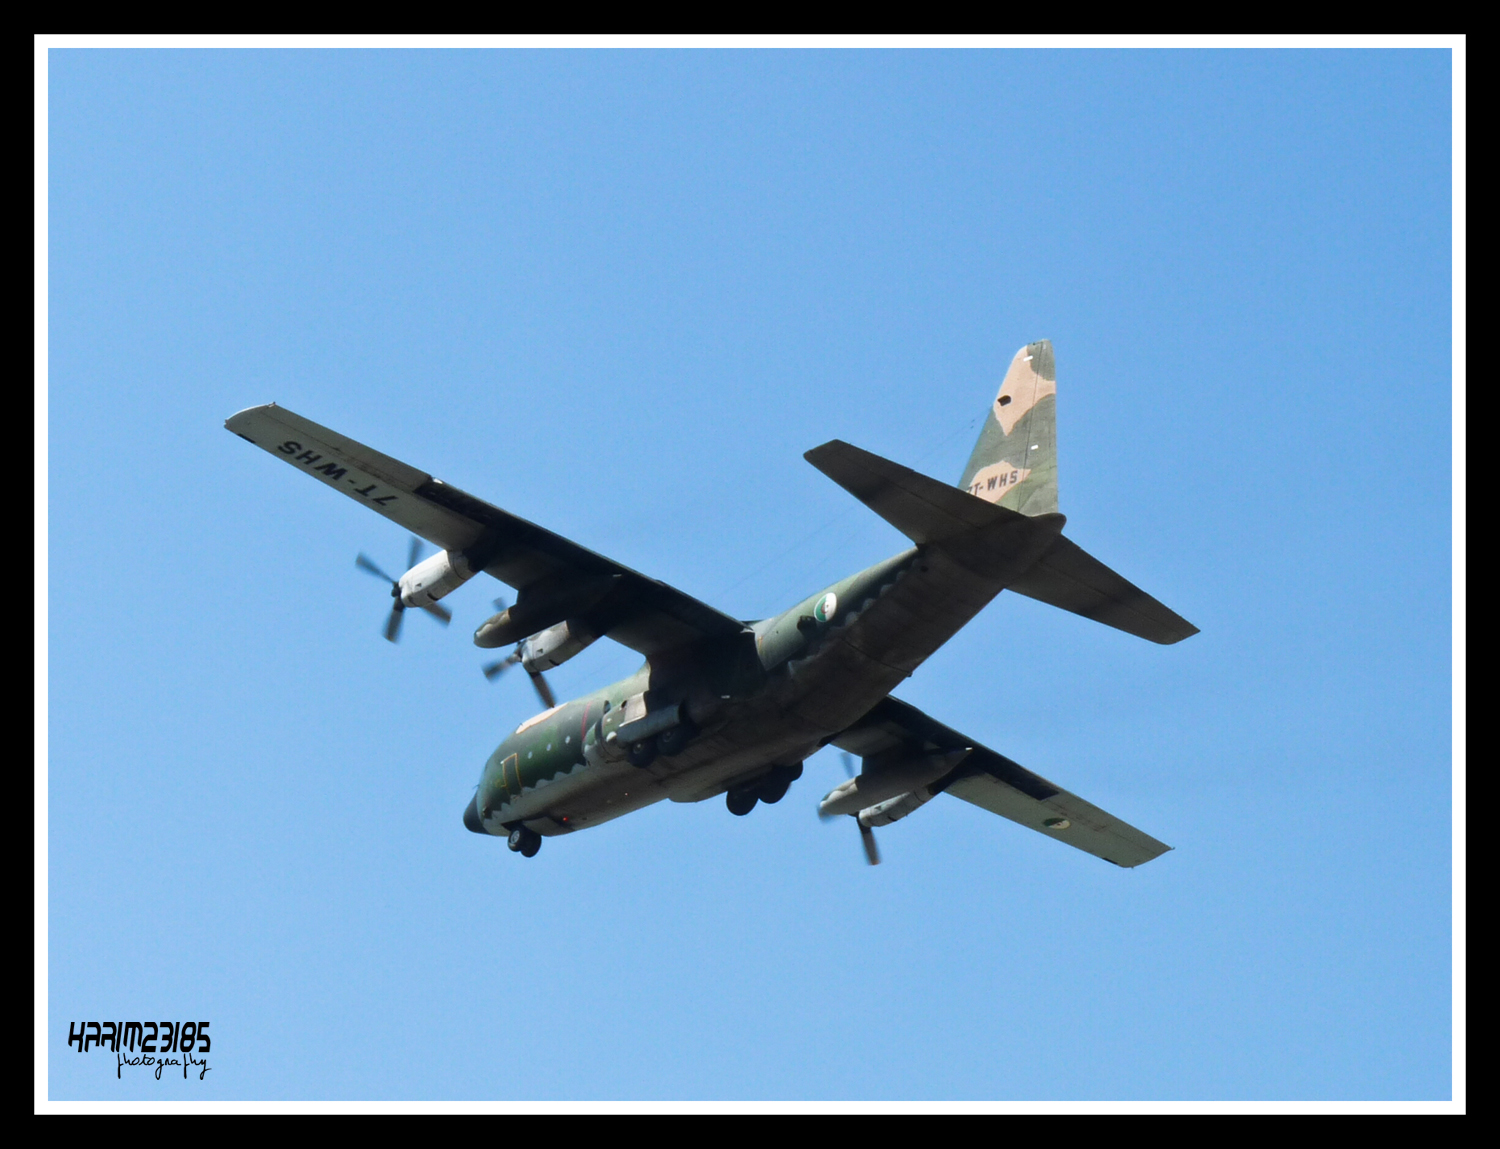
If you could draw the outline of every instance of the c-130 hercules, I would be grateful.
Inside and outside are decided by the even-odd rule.
[[[861,771],[823,797],[820,815],[854,817],[871,864],[879,861],[871,829],[896,822],[944,791],[1122,867],[1137,867],[1170,847],[891,696],[892,690],[1005,588],[1159,643],[1176,643],[1198,629],[1064,538],[1058,509],[1055,427],[1056,377],[1051,343],[1041,340],[1016,352],[956,488],[835,439],[806,453],[807,460],[911,539],[912,548],[834,584],[772,619],[742,621],[273,404],[240,411],[225,427],[443,549],[393,581],[389,639],[408,606],[449,617],[439,600],[481,571],[517,589],[517,601],[479,626],[473,641],[483,648],[517,647],[503,665],[522,663],[549,708],[522,723],[490,756],[462,822],[471,831],[506,837],[511,850],[533,857],[544,838],[579,831],[664,799],[695,803],[722,794],[736,816],[781,799],[811,753],[830,743],[861,760]],[[624,681],[558,706],[541,676],[604,636],[645,655],[645,665]]]

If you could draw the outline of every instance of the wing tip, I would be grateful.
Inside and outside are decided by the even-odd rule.
[[[1202,632],[1200,629],[1192,624],[1182,620],[1183,625],[1163,637],[1148,636],[1153,641],[1161,645],[1173,645]]]
[[[237,422],[241,423],[258,413],[276,409],[277,405],[274,402],[252,406],[238,411],[224,421],[225,428],[246,438],[236,426]],[[247,440],[253,442],[256,440]]]
[[[802,457],[814,466],[818,466],[818,460],[842,448],[847,448],[851,445],[842,440],[834,438],[804,452]]]

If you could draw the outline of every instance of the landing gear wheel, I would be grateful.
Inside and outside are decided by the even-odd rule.
[[[736,816],[743,816],[749,813],[757,803],[758,797],[754,791],[736,790],[730,790],[726,795],[726,804],[729,811]]]
[[[768,804],[775,804],[785,795],[791,783],[802,776],[803,768],[801,762],[790,766],[784,765],[775,767],[761,782],[757,791],[758,800]]]
[[[761,783],[757,793],[758,800],[767,804],[775,804],[785,795],[792,780],[784,774],[772,774]]]
[[[658,749],[663,756],[673,756],[681,752],[697,733],[696,728],[684,723],[667,730],[657,736]]]
[[[507,840],[508,847],[511,851],[521,853],[523,857],[534,857],[541,847],[541,836],[535,832],[523,826],[512,830]]]
[[[657,748],[655,740],[648,738],[628,746],[626,753],[628,759],[632,765],[638,768],[644,768],[650,765],[657,756]]]

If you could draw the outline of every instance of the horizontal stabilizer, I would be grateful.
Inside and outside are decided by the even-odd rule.
[[[840,440],[834,440],[806,452],[804,458],[916,543],[932,543],[1025,516],[975,497],[966,492]]]
[[[1198,633],[1198,628],[1137,587],[1066,538],[1059,536],[1046,554],[1030,570],[1010,583],[1007,589],[1160,644],[1172,644]]]
[[[985,500],[837,439],[804,453],[806,459],[916,543],[936,546],[961,564],[996,583],[994,592],[1031,567],[1048,549],[1066,522],[1061,513],[1027,515]]]

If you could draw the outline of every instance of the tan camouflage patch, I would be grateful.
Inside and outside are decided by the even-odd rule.
[[[1030,468],[1017,467],[1003,460],[983,468],[976,472],[967,489],[969,493],[987,501],[996,503],[1027,478],[1031,472]]]
[[[525,721],[516,729],[515,733],[519,734],[538,724],[557,712],[562,707],[558,706],[543,711],[533,716]]]
[[[995,400],[992,410],[1005,435],[1009,436],[1015,426],[1044,396],[1056,394],[1056,381],[1044,378],[1033,369],[1033,356],[1023,347],[1014,358]]]

